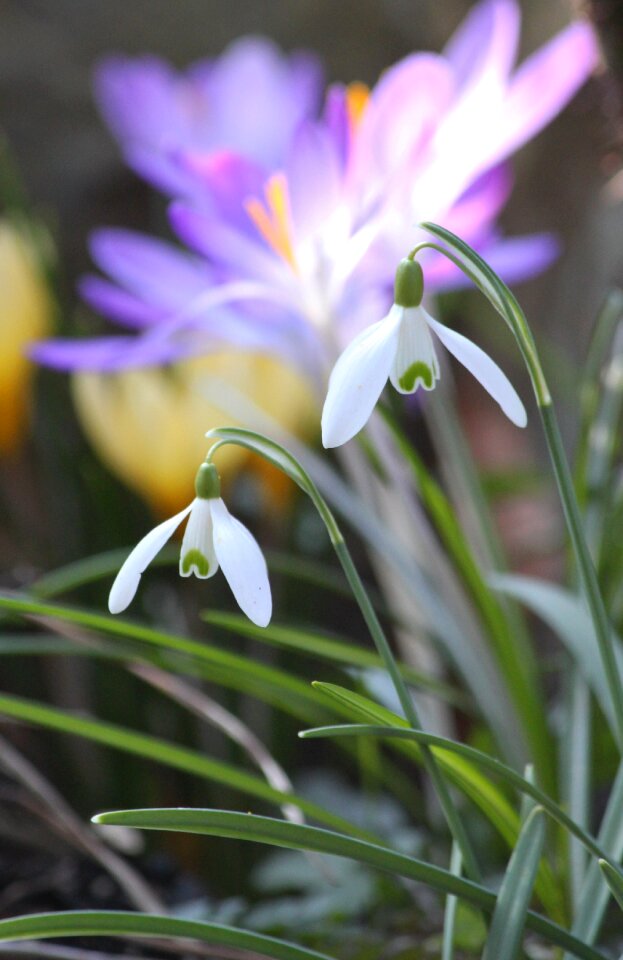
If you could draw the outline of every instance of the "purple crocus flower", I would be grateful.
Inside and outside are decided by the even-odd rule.
[[[508,157],[550,121],[571,98],[597,63],[596,43],[588,25],[574,23],[514,71],[519,21],[517,0],[486,0],[476,6],[441,55],[415,53],[386,71],[368,97],[360,85],[330,88],[321,117],[300,119],[285,145],[282,137],[275,139],[272,161],[263,130],[256,143],[236,141],[234,129],[240,118],[231,103],[227,143],[181,137],[179,115],[176,111],[170,139],[177,147],[166,154],[167,169],[180,178],[178,190],[171,176],[167,186],[178,195],[169,212],[173,229],[192,255],[125,232],[97,234],[93,246],[94,259],[111,280],[88,279],[82,288],[89,302],[112,319],[140,329],[137,335],[93,341],[48,343],[35,348],[38,360],[60,368],[116,368],[134,364],[159,363],[185,352],[202,352],[216,340],[273,351],[316,371],[321,381],[343,345],[388,309],[396,264],[419,239],[414,224],[423,219],[436,220],[467,239],[506,280],[518,281],[543,269],[556,255],[556,242],[549,234],[503,239],[495,223],[512,187]],[[460,273],[436,254],[421,257],[428,292],[460,282]],[[160,164],[165,156],[153,135],[154,118],[137,125],[134,142],[151,143],[151,159]],[[116,126],[126,145],[132,141],[132,122],[126,118]]]
[[[318,59],[306,51],[285,56],[269,39],[247,36],[231,44],[218,59],[198,61],[184,72],[177,72],[167,63],[154,56],[131,58],[115,56],[104,60],[95,73],[95,94],[101,112],[122,147],[126,161],[138,173],[159,188],[176,196],[192,193],[196,186],[191,164],[179,161],[181,157],[206,158],[216,149],[237,152],[256,162],[265,173],[280,163],[293,132],[302,120],[317,114],[322,94],[322,73]]]

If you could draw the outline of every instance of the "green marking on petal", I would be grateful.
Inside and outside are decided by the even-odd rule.
[[[421,361],[417,361],[410,366],[402,375],[399,379],[399,383],[402,389],[408,392],[413,392],[416,388],[419,379],[426,389],[432,389],[434,381],[434,375],[432,370],[428,365]]]
[[[194,548],[186,553],[182,560],[182,573],[187,574],[191,573],[193,566],[197,571],[200,576],[205,577],[209,574],[210,566],[208,560],[198,549]]]

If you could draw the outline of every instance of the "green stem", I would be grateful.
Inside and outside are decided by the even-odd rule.
[[[584,534],[581,516],[548,385],[540,361],[533,335],[522,309],[509,289],[479,255],[458,237],[444,228],[432,223],[422,223],[422,227],[444,242],[450,249],[428,241],[415,247],[409,256],[414,258],[421,249],[430,247],[447,257],[472,280],[491,303],[513,332],[527,367],[539,409],[569,533],[587,603],[594,626],[602,663],[614,709],[617,728],[617,745],[623,754],[623,686],[615,658],[610,623],[599,588],[596,572]]]
[[[405,682],[401,675],[387,639],[369,597],[357,571],[338,524],[328,505],[307,473],[293,455],[278,443],[248,429],[231,427],[213,429],[206,434],[206,438],[219,440],[211,449],[208,459],[212,458],[218,447],[230,442],[246,448],[258,454],[289,476],[311,499],[325,525],[332,545],[341,564],[379,654],[391,678],[408,722],[414,730],[422,730],[418,714]],[[422,747],[423,761],[439,796],[440,803],[454,840],[460,849],[466,871],[472,880],[480,881],[480,870],[467,835],[444,778],[430,749]]]
[[[617,741],[619,748],[623,752],[623,685],[616,661],[612,641],[611,625],[600,592],[595,569],[584,534],[580,512],[575,495],[572,477],[565,453],[555,412],[551,403],[539,406],[540,413],[552,464],[558,487],[568,530],[574,551],[582,584],[594,627],[605,674],[613,705],[617,729]]]
[[[406,718],[412,728],[418,730],[422,729],[416,706],[401,675],[385,634],[363,584],[344,540],[340,537],[331,541],[379,654],[392,680]],[[434,786],[454,840],[459,848],[467,872],[472,880],[480,880],[480,870],[462,821],[454,804],[447,784],[429,747],[422,745],[422,754],[423,762]]]

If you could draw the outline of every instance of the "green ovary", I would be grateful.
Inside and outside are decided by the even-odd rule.
[[[205,577],[208,575],[210,567],[208,560],[198,549],[193,548],[184,555],[182,562],[182,572],[186,574],[190,573],[193,567],[194,567],[200,576]]]
[[[417,361],[411,365],[399,379],[400,386],[407,392],[411,392],[415,389],[418,379],[426,389],[431,389],[433,385],[434,381],[433,371],[428,365],[421,361]]]

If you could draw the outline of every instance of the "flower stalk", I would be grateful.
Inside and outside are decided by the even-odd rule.
[[[406,718],[412,729],[418,730],[422,729],[415,703],[399,670],[388,640],[357,570],[338,524],[328,505],[309,476],[294,457],[277,443],[247,429],[221,428],[207,432],[207,439],[217,439],[207,456],[210,460],[219,447],[227,443],[237,443],[252,450],[286,473],[311,499],[325,525],[331,542],[377,650],[392,681]],[[423,763],[431,779],[453,838],[460,850],[466,872],[471,880],[478,881],[481,875],[477,860],[445,779],[430,748],[422,744],[421,749]]]
[[[533,336],[525,316],[516,299],[506,285],[469,245],[444,228],[432,223],[423,223],[422,227],[443,241],[447,247],[427,241],[418,245],[409,256],[413,256],[425,248],[431,247],[449,258],[462,272],[468,276],[488,299],[510,328],[517,342],[527,367],[537,403],[567,527],[587,604],[593,624],[616,721],[616,736],[618,749],[623,753],[623,683],[615,658],[610,621],[601,595],[596,572],[585,535],[572,477],[562,440],[552,399]]]

